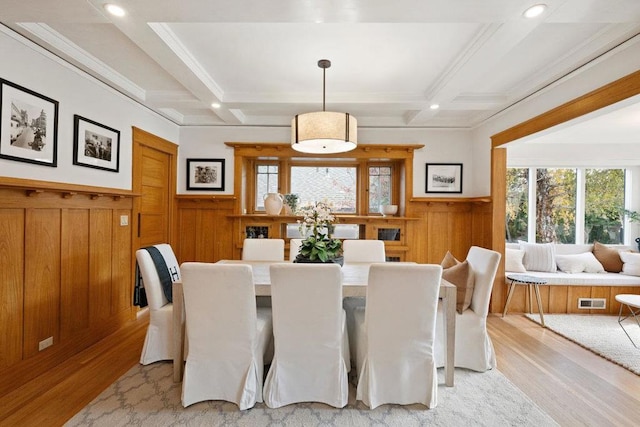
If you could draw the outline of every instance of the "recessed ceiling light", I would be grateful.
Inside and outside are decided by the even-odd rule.
[[[431,104],[430,107],[430,109],[434,110],[439,109],[440,105],[439,107],[439,104]]]
[[[125,15],[126,13],[124,9],[117,5],[108,3],[104,5],[105,10],[111,14],[115,16],[121,17]]]
[[[211,107],[215,109],[220,108],[221,106],[221,104],[219,103],[215,103],[215,102],[211,104]]]
[[[532,6],[526,10],[523,14],[524,17],[529,18],[533,18],[538,16],[542,14],[546,9],[546,4],[537,4],[533,6]]]

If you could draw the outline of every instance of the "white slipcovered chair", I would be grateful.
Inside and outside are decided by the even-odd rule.
[[[173,359],[173,326],[172,322],[173,310],[173,305],[166,297],[162,289],[162,284],[154,263],[148,251],[143,248],[136,251],[136,258],[147,300],[150,314],[150,318],[140,360],[141,364],[146,365],[157,361]],[[162,255],[167,265],[172,282],[180,279],[180,269],[174,253],[169,243],[154,245]]]
[[[291,238],[290,241],[289,256],[289,260],[291,261],[295,260],[295,259],[299,253],[299,250],[302,243],[302,239],[296,238]]]
[[[437,377],[434,348],[438,299],[442,270],[440,265],[387,263],[373,264],[370,268],[367,289],[367,308],[358,308],[355,313],[355,338],[357,350],[357,363],[358,381],[356,399],[361,400],[372,409],[385,403],[402,404],[422,403],[431,409],[437,405]]]
[[[386,259],[385,245],[383,240],[370,240],[364,239],[360,240],[348,239],[343,240],[343,249],[344,263],[384,263]],[[354,329],[354,311],[359,307],[364,307],[366,303],[365,297],[346,297],[343,302],[343,306],[345,310],[348,330],[352,364],[355,364],[355,360],[356,356],[355,352]]]
[[[284,251],[285,243],[283,239],[245,239],[243,243],[242,256],[242,260],[259,261],[284,261]]]
[[[343,241],[343,247],[344,263],[354,263],[358,262],[371,263],[385,262],[386,258],[385,247],[384,241],[380,240],[375,240],[363,239],[361,240],[347,239]]]
[[[307,264],[283,263],[271,265],[270,269],[273,310],[274,357],[265,381],[264,400],[267,406],[275,408],[298,402],[322,402],[338,408],[344,407],[348,400],[348,372],[350,368],[344,312],[342,308],[342,283],[340,266],[336,264]]]
[[[456,312],[455,357],[454,366],[482,372],[496,367],[496,360],[494,348],[486,328],[486,322],[492,289],[501,256],[499,252],[475,246],[471,246],[466,258],[474,275],[474,288],[470,307],[461,313]],[[436,359],[438,367],[444,366],[445,359],[444,352],[443,306],[439,303],[438,312],[436,342]]]
[[[182,265],[186,330],[188,349],[182,388],[182,403],[184,407],[205,400],[223,400],[236,403],[240,410],[251,408],[258,402],[262,402],[263,370],[263,356],[272,337],[272,320],[270,308],[256,308],[252,270],[250,266],[239,264],[216,264],[189,262]]]

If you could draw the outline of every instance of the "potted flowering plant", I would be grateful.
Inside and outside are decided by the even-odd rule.
[[[329,205],[324,202],[318,202],[314,205],[305,206],[300,208],[300,214],[303,216],[303,220],[298,220],[300,233],[305,237],[301,243],[300,250],[294,262],[335,262],[342,265],[342,242],[338,239],[332,237],[332,234],[336,218],[332,213]]]

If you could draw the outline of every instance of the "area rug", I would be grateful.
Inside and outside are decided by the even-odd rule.
[[[430,410],[421,405],[384,405],[370,411],[361,401],[355,402],[355,390],[351,384],[348,406],[340,410],[320,403],[305,403],[289,405],[278,409],[269,409],[262,403],[249,410],[239,411],[236,405],[219,401],[200,402],[183,409],[180,401],[181,383],[172,382],[172,364],[161,362],[146,366],[138,365],[130,370],[69,421],[66,426],[213,426],[418,426],[426,425],[441,426],[467,425],[472,426],[555,426],[559,425],[497,370],[480,373],[459,369],[455,370],[455,387],[445,387],[443,370],[439,368],[438,406]]]
[[[618,323],[618,316],[604,315],[558,314],[544,314],[546,328],[555,332],[607,359],[635,373],[640,375],[640,350],[633,345]],[[636,344],[640,346],[640,328],[631,317],[623,323],[627,331]],[[525,314],[528,319],[540,324],[539,314]]]

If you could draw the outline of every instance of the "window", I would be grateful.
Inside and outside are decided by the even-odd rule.
[[[419,145],[406,145],[388,146],[380,144],[360,145],[356,150],[336,156],[327,157],[309,156],[294,151],[289,144],[259,143],[226,143],[235,149],[235,161],[242,165],[235,173],[236,183],[242,196],[236,205],[240,213],[249,214],[264,212],[264,196],[270,192],[298,195],[298,202],[300,206],[318,201],[326,200],[331,203],[335,212],[339,214],[364,216],[380,214],[380,204],[398,205],[400,214],[404,213],[404,203],[407,194],[405,174],[412,167],[414,150],[423,147]]]
[[[290,192],[299,195],[299,204],[302,206],[321,201],[327,201],[332,207],[333,213],[348,214],[356,213],[357,203],[357,167],[353,166],[291,166]]]
[[[391,191],[392,187],[392,168],[389,166],[372,166],[368,168],[369,184],[369,213],[380,213],[380,205],[392,204],[392,195]]]
[[[625,169],[585,169],[585,213],[584,217],[585,225],[585,243],[599,242],[616,244],[623,243],[623,237],[622,228],[625,220],[620,208],[624,207],[625,181]]]
[[[623,231],[624,217],[622,209],[625,205],[625,169],[601,169],[519,168],[507,168],[506,239],[510,242],[521,240],[541,242],[572,243],[580,242],[589,243],[597,241],[604,243],[623,243],[624,239]]]
[[[538,168],[536,172],[536,242],[576,243],[575,233],[576,211],[576,169],[548,169]]]
[[[268,193],[278,193],[279,184],[279,175],[278,171],[279,169],[278,165],[258,164],[256,170],[256,181],[255,204],[256,210],[261,211],[265,211],[264,202],[264,196]]]

